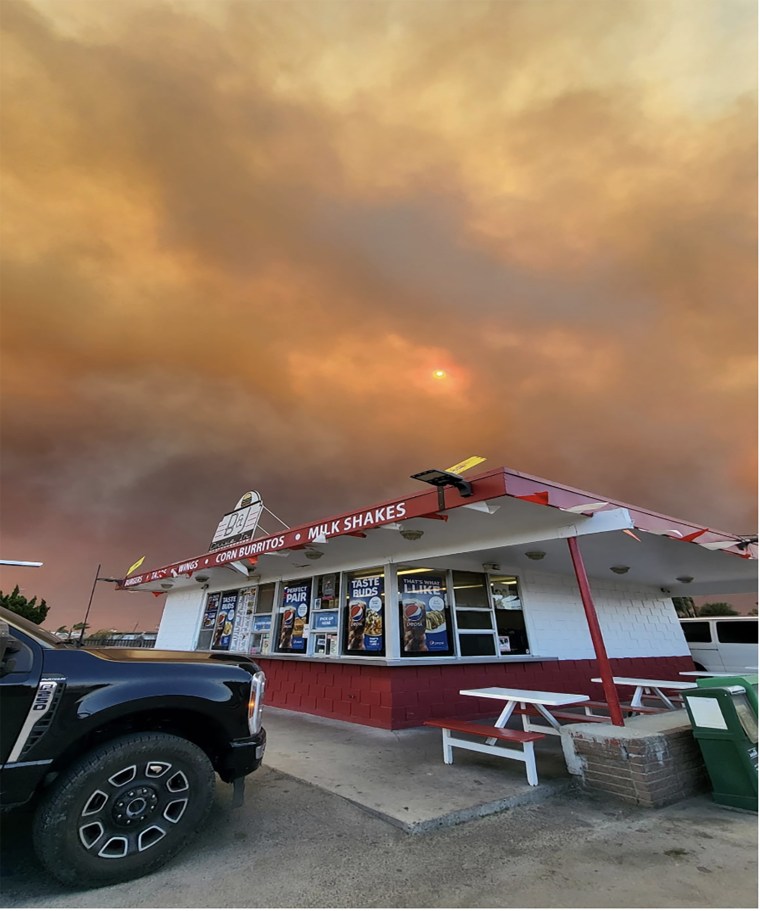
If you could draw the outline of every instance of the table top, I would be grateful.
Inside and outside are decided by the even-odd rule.
[[[682,676],[691,677],[718,677],[737,676],[735,672],[719,671],[714,672],[704,671],[683,671],[678,673]]]
[[[591,698],[587,695],[512,689],[499,687],[485,687],[487,688],[460,690],[460,694],[474,697],[498,699],[508,702],[510,701],[521,702],[528,704],[538,704],[559,706],[588,701]]]
[[[622,685],[638,687],[655,687],[659,689],[673,689],[677,690],[694,688],[698,685],[692,681],[678,680],[659,680],[643,678],[619,677],[613,677],[613,682],[617,685]],[[603,682],[601,677],[591,678],[592,682],[599,683]]]

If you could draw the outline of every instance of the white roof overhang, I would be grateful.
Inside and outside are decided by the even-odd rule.
[[[566,538],[577,537],[588,576],[592,579],[614,579],[659,589],[671,596],[753,591],[757,585],[757,547],[738,536],[715,531],[502,468],[472,479],[473,496],[467,499],[448,489],[445,512],[438,512],[437,491],[428,491],[311,524],[222,553],[209,554],[130,577],[123,586],[131,590],[165,591],[207,584],[212,588],[239,587],[248,581],[271,581],[390,563],[434,562],[443,566],[446,559],[499,564],[502,571],[520,573],[529,568],[543,572],[573,574]],[[546,554],[540,561],[530,560],[524,553],[539,550]],[[415,541],[403,536],[411,531],[423,532]],[[629,567],[624,574],[614,574],[610,567]]]

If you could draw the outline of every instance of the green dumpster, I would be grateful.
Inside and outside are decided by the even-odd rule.
[[[725,685],[725,678],[720,678],[722,686],[701,686],[683,693],[695,738],[699,745],[713,788],[713,797],[716,803],[741,809],[757,811],[758,791],[758,720],[745,687],[740,685]]]

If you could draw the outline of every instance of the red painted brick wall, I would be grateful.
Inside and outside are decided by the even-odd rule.
[[[589,681],[599,674],[596,661],[553,661],[532,663],[433,665],[391,667],[321,662],[285,660],[256,656],[267,677],[265,703],[277,707],[391,730],[419,726],[428,718],[445,716],[462,717],[497,715],[500,708],[492,700],[479,700],[459,695],[460,689],[495,686],[586,694],[595,699],[603,699],[602,687]],[[689,655],[657,658],[610,659],[613,671],[616,676],[639,676],[664,679],[678,679],[679,671],[694,669]],[[632,695],[632,691],[621,690],[621,697]]]

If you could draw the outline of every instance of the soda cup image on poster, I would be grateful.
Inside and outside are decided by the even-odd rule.
[[[427,652],[448,651],[449,643],[445,609],[446,601],[446,591],[443,577],[404,577],[400,586],[402,613],[403,645],[404,652]]]
[[[358,651],[383,652],[383,585],[384,581],[382,577],[366,577],[364,578],[351,580],[349,586],[347,651]]]

